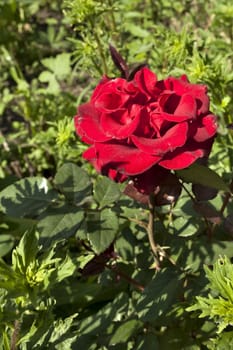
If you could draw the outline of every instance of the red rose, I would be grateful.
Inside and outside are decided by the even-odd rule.
[[[209,110],[209,100],[206,86],[191,84],[185,75],[179,78],[170,77],[163,80],[157,80],[156,74],[144,67],[137,72],[131,81],[121,78],[112,79],[104,77],[94,91],[89,102],[78,107],[78,114],[75,118],[75,125],[77,133],[83,141],[91,145],[84,153],[83,157],[92,163],[97,170],[117,181],[123,181],[127,179],[132,179],[139,190],[145,193],[149,193],[161,182],[161,178],[172,170],[180,169],[188,167],[198,159],[209,155],[216,132],[216,118]]]

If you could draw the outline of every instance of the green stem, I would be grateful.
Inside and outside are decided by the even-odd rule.
[[[109,0],[108,2],[110,7],[111,7],[110,13],[111,21],[112,29],[115,34],[117,31],[116,20],[115,22],[114,12],[112,8],[113,7],[113,3],[112,0]]]
[[[104,74],[107,75],[108,71],[107,65],[106,61],[103,47],[99,38],[95,30],[94,26],[92,26],[93,34],[96,41],[99,53],[102,61]]]

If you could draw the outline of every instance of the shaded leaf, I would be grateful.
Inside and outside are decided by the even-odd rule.
[[[181,237],[186,237],[191,236],[197,233],[198,229],[198,224],[197,226],[196,220],[193,219],[188,217],[178,217],[172,222],[172,226],[175,235],[179,235]]]
[[[66,239],[74,235],[80,226],[84,218],[84,213],[79,208],[67,205],[57,208],[51,208],[46,211],[40,218],[38,226],[38,230],[40,233],[40,240],[47,245],[51,244],[51,240],[55,240]]]
[[[133,320],[129,320],[121,324],[116,330],[110,340],[109,344],[112,345],[113,345],[126,342],[141,328],[143,327],[143,323],[141,321],[134,319]]]
[[[52,189],[47,179],[40,177],[31,177],[22,179],[7,187],[0,193],[0,209],[6,214],[13,217],[20,217],[25,216],[30,217],[34,217],[41,212],[47,208],[51,203],[57,199],[57,192]]]
[[[92,315],[91,315],[80,321],[79,330],[80,334],[95,334],[93,335],[100,334],[101,331],[102,332],[106,331],[106,328],[113,322],[116,317],[118,313],[125,311],[128,305],[128,298],[127,294],[123,293],[120,293],[114,300],[108,303],[97,312]]]
[[[225,218],[223,223],[224,227],[230,234],[231,235],[233,235],[233,214],[228,215],[226,218]]]
[[[138,343],[137,346],[137,350],[161,350],[160,345],[158,341],[158,339],[156,335],[154,334],[142,334],[144,335],[139,338],[141,338]]]
[[[102,208],[107,205],[113,204],[114,203],[120,198],[121,192],[120,192],[118,184],[105,177],[98,179],[95,185],[94,192],[94,198],[97,202],[98,203],[100,208]]]
[[[167,311],[177,297],[181,287],[179,276],[174,270],[170,269],[165,269],[156,273],[153,279],[147,286],[138,301],[136,308],[138,314],[141,320],[145,322],[151,321],[155,321],[159,317]]]
[[[9,234],[1,234],[0,237],[0,257],[2,257],[6,255],[12,249],[14,245],[14,238]]]
[[[208,186],[204,186],[199,184],[193,184],[192,187],[192,192],[193,192],[195,196],[197,201],[205,201],[210,200],[216,197],[217,196],[218,190],[212,187],[212,188]]]
[[[99,254],[109,247],[115,238],[116,234],[118,230],[118,219],[115,213],[109,209],[105,209],[101,211],[92,211],[88,213],[87,218],[88,239],[89,239],[92,245],[95,252]]]
[[[72,163],[66,163],[59,169],[55,177],[54,182],[59,189],[66,197],[69,200],[77,203],[83,201],[88,196],[92,193],[92,185],[89,177],[87,173],[82,169],[76,165]]]
[[[215,224],[220,224],[222,219],[221,215],[213,206],[208,203],[194,203],[193,208],[194,206],[195,211],[204,217],[209,221]]]
[[[222,179],[219,175],[212,170],[203,165],[202,165],[195,163],[188,168],[176,171],[177,176],[184,180],[186,182],[190,182],[194,184],[199,184],[217,189],[217,190],[221,190],[229,192],[229,188]]]

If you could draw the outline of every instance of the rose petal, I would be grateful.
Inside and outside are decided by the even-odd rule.
[[[192,96],[197,102],[197,107],[199,115],[202,114],[208,113],[209,109],[209,99],[207,93],[207,88],[205,85],[197,84],[192,84],[182,79],[178,79],[173,77],[170,77],[164,80],[164,84],[167,90],[175,91],[177,94],[181,96],[187,94]]]
[[[135,105],[134,104],[129,112],[127,109],[120,109],[117,111],[110,114],[107,114],[103,113],[101,117],[101,124],[106,135],[111,136],[117,139],[122,139],[126,138],[134,132],[138,125],[140,119],[142,106]]]
[[[155,191],[156,187],[160,185],[168,175],[170,171],[156,164],[146,171],[136,176],[132,177],[131,178],[136,189],[137,188],[141,193],[145,193],[149,194]]]
[[[174,93],[165,91],[166,92],[161,93],[161,94],[158,99],[158,104],[160,108],[161,109],[157,109],[162,112],[166,112],[170,114],[174,114],[175,109],[176,109],[180,102],[181,98],[181,97]]]
[[[104,132],[101,127],[99,118],[99,114],[96,110],[91,103],[87,103],[82,105],[78,108],[78,114],[74,119],[76,132],[81,138],[84,142],[91,144],[94,142],[103,142],[111,139],[111,137],[107,136]]]
[[[106,113],[109,112],[116,111],[120,108],[124,107],[125,104],[129,98],[129,96],[125,94],[119,93],[113,90],[114,91],[109,90],[111,91],[101,94],[96,100],[94,104],[95,108],[100,109],[98,110],[102,111]]]
[[[159,165],[167,169],[176,170],[185,168],[189,166],[193,163],[199,158],[200,158],[204,155],[204,151],[200,149],[196,149],[198,150],[189,151],[185,151],[177,155],[173,154],[170,155],[170,159],[163,160],[159,162]]]
[[[161,157],[149,155],[133,147],[118,144],[104,143],[97,143],[96,145],[90,148],[84,152],[83,157],[88,160],[94,165],[96,169],[104,174],[108,173],[110,169],[114,169],[119,172],[126,175],[133,175],[142,173],[158,162],[161,158]]]
[[[95,89],[91,97],[91,102],[95,102],[99,97],[102,94],[107,92],[105,91],[122,91],[124,90],[124,86],[127,85],[127,81],[124,79],[120,78],[110,79],[106,76],[105,75]]]
[[[146,67],[145,67],[141,69],[135,74],[134,80],[136,83],[138,87],[144,94],[149,95],[155,97],[154,95],[156,95],[160,92],[159,91],[156,87],[157,77],[153,72]]]
[[[194,138],[194,140],[198,142],[202,142],[212,137],[216,134],[217,129],[216,116],[212,115],[207,115],[202,119],[202,123],[203,127],[200,127],[198,128],[196,133],[193,138]]]
[[[155,120],[156,119],[158,115],[160,119],[173,122],[179,123],[187,120],[191,118],[187,115],[186,116],[180,115],[171,114],[163,112],[159,113],[156,112],[152,114],[152,117],[155,116]]]
[[[193,97],[193,96],[186,94],[187,95],[182,95],[179,103],[174,113],[174,115],[182,116],[186,116],[187,118],[194,119],[196,118],[197,106],[196,101]]]
[[[132,135],[131,139],[135,145],[141,150],[146,153],[161,156],[176,149],[176,148],[184,145],[187,139],[188,124],[184,122],[185,123],[180,123],[174,126],[167,131],[163,137],[155,139],[149,139]]]
[[[107,76],[104,75],[97,86],[96,87],[93,92],[91,97],[91,101],[94,102],[99,95],[100,93],[101,95],[101,91],[104,90],[104,89],[107,84],[107,83],[111,82],[111,78],[110,80]]]

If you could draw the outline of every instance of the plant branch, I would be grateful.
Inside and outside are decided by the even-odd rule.
[[[21,324],[19,320],[15,320],[14,325],[13,333],[11,339],[10,350],[17,350],[17,343],[20,330],[20,328]]]
[[[229,187],[230,187],[230,192],[226,192],[225,195],[222,206],[220,210],[220,214],[223,215],[225,208],[226,208],[231,197],[233,192],[233,180],[232,180]]]
[[[93,35],[96,41],[99,53],[102,61],[104,74],[107,75],[108,71],[107,65],[106,61],[103,47],[97,33],[96,32],[94,26],[92,27],[93,33]]]
[[[159,248],[156,243],[154,239],[154,221],[155,207],[153,195],[151,194],[149,197],[149,218],[147,230],[148,236],[149,241],[152,252],[154,257],[156,270],[160,270],[160,266],[158,256],[158,252]]]
[[[108,266],[110,265],[106,266],[112,271],[117,274],[117,275],[121,277],[129,283],[135,286],[139,291],[143,292],[145,288],[145,287],[138,282],[134,279],[133,279],[129,276],[123,272],[119,270],[116,266],[117,265]]]
[[[168,260],[172,265],[176,266],[176,264],[174,260],[167,254],[165,250],[168,247],[162,247],[155,242],[154,237],[154,225],[155,207],[153,195],[150,195],[149,200],[149,220],[147,230],[150,246],[154,257],[156,270],[160,271],[160,260],[159,258],[163,259],[164,258],[168,259]]]

